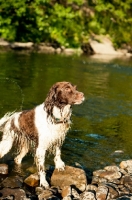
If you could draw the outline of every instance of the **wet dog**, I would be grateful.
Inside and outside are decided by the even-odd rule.
[[[48,151],[55,154],[54,160],[55,166],[58,170],[64,170],[65,165],[61,158],[61,150],[60,148],[65,138],[66,134],[70,127],[71,122],[70,120],[72,112],[71,106],[77,104],[81,104],[84,100],[84,93],[77,91],[76,86],[75,86],[68,82],[58,82],[52,86],[50,90],[44,103],[35,107],[31,110],[22,111],[22,112],[7,113],[4,117],[0,119],[0,130],[3,134],[2,140],[0,143],[0,158],[1,158],[10,151],[14,143],[16,142],[19,153],[14,160],[16,164],[21,164],[22,158],[27,154],[33,143],[35,144],[35,160],[39,176],[40,176],[40,186],[47,188],[48,184],[45,177],[45,171],[44,167],[45,157],[46,152]]]

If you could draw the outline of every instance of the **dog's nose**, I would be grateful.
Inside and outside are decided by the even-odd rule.
[[[80,93],[80,97],[82,100],[83,102],[85,99],[84,94],[81,92]]]

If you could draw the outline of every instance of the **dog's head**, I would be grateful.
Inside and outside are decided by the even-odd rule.
[[[45,107],[48,113],[48,115],[51,115],[52,113],[53,107],[56,106],[61,109],[65,106],[69,104],[69,105],[80,104],[84,101],[84,94],[76,89],[76,86],[73,85],[69,82],[58,82],[52,86],[49,92],[45,101]]]

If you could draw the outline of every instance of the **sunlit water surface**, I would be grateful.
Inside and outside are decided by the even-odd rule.
[[[47,94],[50,87],[57,81],[69,81],[78,86],[79,91],[84,92],[86,100],[82,105],[77,105],[73,107],[72,126],[67,136],[62,148],[62,158],[68,166],[78,163],[90,170],[99,169],[107,165],[118,164],[123,160],[128,159],[132,159],[132,58],[120,58],[112,59],[110,56],[108,60],[104,55],[103,57],[98,59],[93,57],[80,56],[49,55],[34,53],[30,54],[14,53],[0,53],[0,118],[7,112],[16,110],[19,111],[22,109],[30,109],[43,102]],[[33,156],[30,154],[23,159],[22,167],[24,172],[29,167],[33,165]],[[14,155],[13,155],[12,151],[0,161],[7,163],[11,166],[11,171],[15,171],[13,160]],[[49,156],[46,161],[46,166],[54,165],[52,156]],[[121,153],[116,153],[114,152],[121,149]]]

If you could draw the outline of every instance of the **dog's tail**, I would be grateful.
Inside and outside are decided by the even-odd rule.
[[[13,112],[9,112],[5,114],[0,120],[0,131],[2,131],[5,124],[9,119],[10,117],[11,119],[11,116],[15,113]]]

